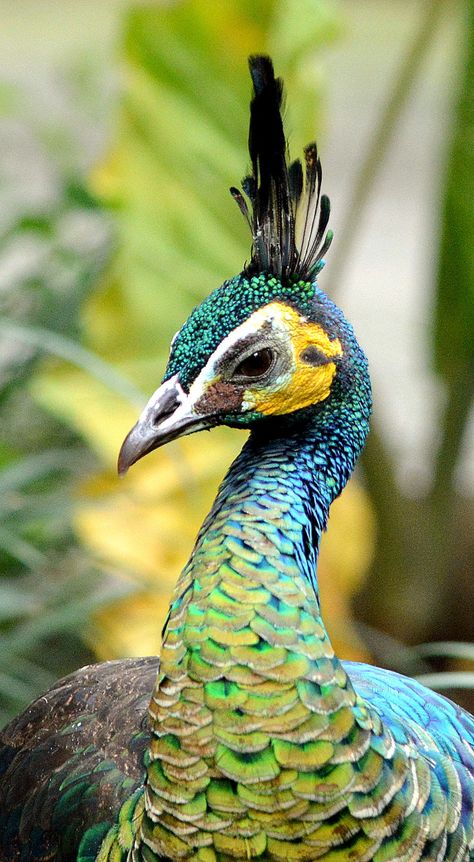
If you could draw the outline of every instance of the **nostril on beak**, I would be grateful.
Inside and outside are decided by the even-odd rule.
[[[124,475],[130,466],[153,450],[186,432],[185,428],[197,423],[193,415],[188,416],[185,410],[181,409],[186,402],[186,395],[181,386],[177,374],[166,382],[152,395],[135,425],[124,440],[119,454],[118,465],[119,474]]]
[[[171,416],[179,406],[181,402],[178,397],[175,389],[171,389],[163,393],[156,405],[154,405],[154,410],[152,418],[152,423],[154,427],[158,427],[167,419]]]

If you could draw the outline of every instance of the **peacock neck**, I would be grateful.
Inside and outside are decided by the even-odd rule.
[[[163,634],[160,669],[150,705],[151,742],[148,750],[145,807],[132,858],[201,858],[198,848],[211,841],[223,858],[265,856],[268,837],[265,818],[271,817],[273,835],[285,834],[289,804],[296,820],[312,799],[313,815],[319,819],[342,807],[335,799],[354,776],[345,740],[359,753],[367,749],[369,738],[364,704],[359,703],[345,672],[334,653],[321,618],[316,579],[316,565],[320,538],[327,521],[330,504],[347,480],[366,432],[367,418],[356,417],[353,429],[323,407],[316,416],[299,417],[303,424],[253,433],[228,473],[200,533],[190,561],[180,576]],[[249,831],[249,810],[257,820]]]
[[[351,405],[342,391],[338,400],[281,427],[263,427],[252,434],[224,480],[211,511],[201,529],[191,558],[179,579],[163,635],[160,676],[156,688],[163,690],[164,680],[191,680],[193,685],[205,685],[218,679],[253,684],[281,649],[289,660],[288,670],[269,674],[276,685],[285,685],[289,677],[305,677],[308,662],[315,662],[316,676],[327,677],[324,684],[346,687],[347,679],[334,654],[321,617],[316,572],[321,535],[326,526],[331,503],[347,482],[367,433],[368,417],[359,408],[357,388]],[[168,705],[156,709],[152,700],[152,717],[161,726]]]

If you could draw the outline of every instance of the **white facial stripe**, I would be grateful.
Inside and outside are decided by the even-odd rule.
[[[236,343],[251,335],[257,334],[266,324],[270,323],[273,330],[279,330],[287,339],[293,353],[293,348],[285,320],[290,321],[292,316],[274,302],[255,311],[251,316],[222,340],[190,387],[189,396],[192,404],[196,403],[205,392],[208,386],[216,377],[216,365]]]

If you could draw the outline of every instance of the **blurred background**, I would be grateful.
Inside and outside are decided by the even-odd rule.
[[[333,508],[319,567],[324,614],[338,654],[347,658],[369,660],[419,677],[473,709],[474,631],[474,415],[474,1],[462,0],[235,0],[231,3],[203,0],[138,4],[125,0],[1,0],[0,59],[0,724],[60,676],[89,661],[159,652],[161,627],[172,587],[228,464],[246,435],[223,429],[181,440],[150,456],[119,483],[114,469],[118,447],[161,377],[171,338],[193,307],[209,291],[240,270],[249,253],[249,235],[227,189],[245,174],[249,92],[248,53],[270,52],[287,88],[286,122],[293,158],[317,136],[324,169],[324,188],[331,198],[335,239],[319,283],[342,305],[369,357],[376,401],[372,430],[359,470]]]

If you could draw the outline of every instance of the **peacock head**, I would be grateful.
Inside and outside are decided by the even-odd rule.
[[[333,235],[326,230],[329,217],[329,200],[321,192],[321,167],[315,143],[305,148],[305,178],[300,160],[287,165],[287,149],[281,116],[282,82],[276,78],[269,57],[251,57],[249,63],[254,86],[250,120],[249,147],[253,173],[242,182],[245,195],[235,187],[231,191],[251,229],[253,241],[251,260],[241,274],[225,282],[198,306],[172,340],[170,356],[162,384],[152,396],[139,419],[123,443],[119,458],[119,473],[124,473],[128,467],[152,450],[180,436],[222,424],[252,429],[266,427],[268,432],[299,421],[318,410],[352,386],[358,386],[370,412],[370,393],[365,358],[350,327],[339,308],[318,288],[316,280]]]

